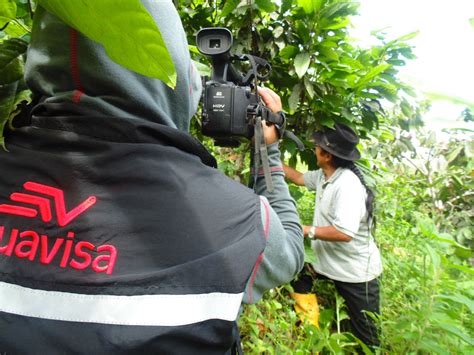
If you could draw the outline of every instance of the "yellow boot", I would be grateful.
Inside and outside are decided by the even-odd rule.
[[[316,295],[312,294],[290,293],[290,295],[296,302],[294,306],[295,310],[299,317],[303,322],[307,321],[308,322],[319,328],[319,308]]]

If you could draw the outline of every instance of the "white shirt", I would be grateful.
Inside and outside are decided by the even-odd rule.
[[[381,274],[382,268],[380,253],[369,230],[367,220],[367,211],[365,205],[367,194],[365,188],[361,183],[358,177],[351,171],[345,168],[338,168],[327,181],[322,170],[310,171],[304,174],[304,182],[306,187],[311,190],[316,190],[316,202],[314,214],[313,225],[318,227],[333,226],[353,239],[349,242],[338,242],[318,240],[312,241],[312,247],[316,253],[317,261],[312,264],[316,272],[338,281],[354,283],[366,282],[372,280]]]

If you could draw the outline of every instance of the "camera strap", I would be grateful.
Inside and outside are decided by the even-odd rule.
[[[285,130],[286,122],[286,117],[284,112],[273,113],[266,107],[258,105],[251,108],[251,110],[247,109],[248,116],[254,117],[254,137],[255,141],[254,164],[254,189],[255,189],[259,171],[259,166],[261,162],[268,192],[273,192],[273,186],[266,142],[264,137],[263,128],[264,121],[274,124],[278,131],[280,139],[286,136],[294,141],[300,150],[304,151],[304,145],[294,134]],[[257,79],[266,81],[271,70],[270,64],[264,59],[252,55],[244,54],[237,59],[242,60],[249,60],[252,68],[243,80],[245,82],[249,82],[254,78],[254,87],[255,95],[258,95],[258,86]],[[259,68],[265,68],[269,71],[266,76],[259,73]]]
[[[255,119],[255,139],[254,162],[254,188],[255,190],[257,179],[258,179],[260,162],[261,162],[263,170],[265,180],[268,192],[273,192],[273,185],[269,163],[267,147],[264,136],[263,129],[263,123],[261,117],[257,116]]]
[[[286,137],[293,141],[297,146],[300,151],[304,151],[305,149],[303,142],[296,136],[293,132],[286,130],[286,118],[285,113],[281,111],[276,113],[272,112],[265,108],[263,114],[262,113],[263,118],[266,122],[273,123],[277,129],[280,138]]]

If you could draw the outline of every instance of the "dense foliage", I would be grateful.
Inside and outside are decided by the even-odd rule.
[[[399,67],[414,56],[408,41],[414,34],[390,41],[378,32],[379,45],[361,49],[349,35],[351,17],[357,14],[358,4],[348,0],[233,0],[221,1],[183,0],[177,5],[187,33],[194,58],[204,69],[208,62],[193,46],[195,33],[202,27],[220,26],[229,28],[234,34],[234,53],[249,53],[268,59],[274,68],[269,83],[281,96],[289,118],[289,127],[311,147],[308,138],[315,129],[341,122],[352,125],[365,139],[361,146],[366,158],[360,165],[371,185],[377,185],[377,226],[376,239],[384,258],[384,272],[382,282],[382,314],[378,321],[382,330],[382,350],[391,353],[474,353],[473,289],[472,251],[473,243],[473,154],[472,131],[452,131],[449,139],[442,144],[420,128],[423,105],[412,105],[412,89],[401,82],[397,76]],[[362,344],[344,327],[347,318],[344,303],[328,281],[317,284],[317,293],[322,309],[319,328],[306,324],[299,324],[289,294],[290,286],[286,285],[269,292],[259,304],[246,307],[240,321],[244,349],[251,353],[340,353],[353,351]],[[29,92],[23,80],[24,53],[27,47],[35,2],[26,0],[5,0],[0,3],[0,144],[4,127],[29,99]],[[220,169],[232,177],[242,179],[248,176],[247,144],[236,150],[214,148],[212,142],[200,136],[197,126],[194,131],[217,156]],[[302,223],[311,223],[315,195],[291,185],[291,192],[297,201]],[[283,150],[290,163],[304,169],[315,168],[315,162],[311,149],[298,154],[292,142],[283,142]],[[468,104],[463,119],[472,120],[472,108]]]
[[[357,3],[342,0],[282,1],[280,8],[270,1],[236,1],[180,1],[180,11],[190,42],[194,44],[194,34],[202,27],[222,26],[233,30],[236,53],[251,53],[267,59],[272,63],[273,71],[269,84],[282,96],[285,110],[289,113],[291,129],[306,140],[315,129],[341,122],[351,125],[367,138],[363,148],[368,159],[360,164],[372,184],[377,184],[377,215],[379,222],[376,239],[383,253],[385,271],[382,281],[382,317],[378,320],[382,330],[383,349],[395,353],[419,352],[436,353],[467,353],[473,350],[472,291],[472,269],[470,263],[472,240],[472,141],[455,138],[441,147],[427,132],[418,131],[419,142],[414,142],[415,132],[407,133],[410,128],[422,126],[421,115],[424,105],[414,106],[410,104],[411,88],[399,81],[397,67],[404,65],[405,60],[415,58],[407,42],[415,33],[388,42],[381,33],[375,33],[381,44],[367,49],[359,48],[349,36],[350,16],[357,14]],[[307,324],[297,326],[298,318],[293,309],[288,285],[274,290],[258,305],[247,307],[240,322],[245,350],[254,353],[333,353],[352,352],[362,344],[345,327],[346,314],[343,302],[329,282],[320,282],[317,292],[322,308],[319,329]],[[241,175],[246,166],[241,156],[246,152],[245,147],[237,151],[217,150],[221,169],[231,176]],[[310,225],[315,195],[292,185],[291,192],[297,201],[302,222]],[[299,167],[314,168],[315,160],[311,150],[298,154],[291,142],[283,145],[291,164],[302,163]],[[195,53],[196,60],[204,64],[206,59]],[[445,156],[435,166],[431,161]]]
[[[463,132],[450,131],[450,140],[439,145],[428,131],[420,130],[408,133],[384,124],[364,145],[364,150],[374,168],[378,169],[376,211],[378,222],[375,236],[383,257],[384,271],[381,281],[382,289],[382,315],[378,321],[382,332],[382,351],[397,354],[413,353],[466,354],[474,350],[473,290],[472,247],[473,186],[472,177],[474,148],[472,138]],[[328,281],[318,283],[316,291],[321,308],[320,329],[308,324],[297,326],[298,318],[292,307],[288,285],[268,293],[264,302],[246,308],[241,324],[246,349],[251,352],[286,353],[336,353],[353,352],[359,344],[353,335],[344,330],[347,316],[343,302]],[[291,189],[297,200],[303,223],[311,223],[315,195],[303,189]],[[415,149],[405,142],[421,139]],[[427,158],[427,154],[432,156],[431,162]]]
[[[365,49],[358,48],[349,36],[350,16],[357,13],[358,4],[348,0],[302,0],[296,1],[282,0],[280,8],[270,0],[250,1],[188,1],[179,1],[181,15],[190,43],[195,43],[194,35],[200,28],[218,26],[230,28],[234,35],[234,53],[250,53],[269,60],[273,69],[268,85],[273,87],[281,96],[289,118],[289,128],[303,139],[308,139],[314,130],[323,126],[332,126],[336,122],[345,123],[357,129],[363,137],[376,127],[381,117],[385,115],[381,102],[385,100],[401,104],[404,109],[402,113],[406,119],[414,118],[416,113],[406,99],[401,99],[399,93],[412,94],[412,90],[397,78],[398,67],[404,65],[406,59],[414,58],[411,46],[405,41],[416,34],[410,34],[399,39],[387,41],[379,33],[380,45]],[[311,151],[300,153],[303,161],[312,164]],[[295,148],[292,142],[285,142],[284,146],[296,159]],[[204,58],[196,54],[196,60],[203,62]]]

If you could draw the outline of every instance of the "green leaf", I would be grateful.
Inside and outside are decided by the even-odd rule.
[[[18,22],[14,21],[10,21],[8,25],[4,30],[5,33],[12,38],[19,38],[25,35],[28,31],[26,27],[21,25],[20,26],[21,20],[18,20]],[[0,18],[0,24],[2,20],[0,16]]]
[[[240,2],[240,0],[227,0],[221,12],[221,16],[224,17],[228,16],[238,5]]]
[[[357,60],[350,57],[346,55],[341,58],[341,63],[351,67],[351,68],[359,70],[364,69],[364,65],[361,64],[360,61]],[[337,47],[337,46],[338,45],[334,46]],[[323,44],[322,42],[321,45]]]
[[[319,124],[325,127],[334,128],[335,123],[334,119],[328,116],[323,116],[318,120]]]
[[[0,27],[3,27],[6,23],[12,19],[14,19],[16,15],[17,8],[15,0],[2,0],[0,3]]]
[[[433,274],[437,273],[440,267],[441,261],[440,255],[438,254],[436,250],[429,245],[428,244],[425,246],[428,253],[432,262],[432,268]]]
[[[303,77],[307,70],[310,64],[310,57],[309,53],[303,52],[305,53],[299,53],[296,57],[294,61],[295,70],[299,78]]]
[[[474,18],[470,18],[472,19],[469,19],[469,21],[472,27],[474,28]]]
[[[307,238],[305,238],[304,241],[304,251],[305,253],[304,258],[304,262],[307,263],[315,263],[317,260],[316,254],[315,253],[311,246],[311,241]]]
[[[18,39],[10,39],[0,44],[0,85],[10,84],[18,81],[23,77],[24,67],[22,55],[26,52],[27,47],[27,43],[22,40]]]
[[[317,49],[321,55],[327,58],[328,60],[325,61],[337,61],[339,60],[339,56],[335,50],[331,48],[321,47]]]
[[[403,113],[405,117],[410,118],[413,116],[413,110],[410,104],[405,100],[403,100],[400,105],[402,112]]]
[[[474,339],[469,336],[469,334],[465,334],[461,329],[453,325],[445,323],[438,323],[438,326],[446,331],[452,335],[457,337],[459,338],[471,346],[474,345]]]
[[[336,1],[331,4],[326,5],[321,12],[321,17],[324,18],[330,19],[344,16],[353,15],[357,13],[358,4],[355,2],[344,2]]]
[[[337,43],[331,40],[326,39],[326,40],[323,41],[319,43],[320,46],[328,48],[336,48],[338,47]]]
[[[463,150],[465,148],[462,146],[458,146],[460,147],[457,147],[451,151],[450,151],[446,157],[448,164],[453,162],[459,155]]]
[[[319,320],[322,327],[325,328],[329,327],[334,318],[334,310],[331,308],[327,308],[329,309],[323,309],[320,313],[320,315]]]
[[[23,78],[23,60],[22,56],[26,51],[27,47],[27,43],[22,40],[13,38],[0,43],[0,145],[4,147],[3,130],[8,121],[12,119],[17,113],[17,106],[23,101],[29,101],[30,92],[26,87]]]
[[[310,81],[308,77],[305,77],[304,80],[304,84],[307,92],[311,99],[313,99],[315,94],[314,88],[312,83]]]
[[[75,1],[53,0],[40,0],[40,4],[50,12],[56,15],[63,21],[89,38],[103,45],[110,58],[117,63],[142,75],[160,79],[173,89],[176,85],[176,74],[173,61],[167,49],[166,45],[156,24],[151,16],[139,0],[121,1],[119,6],[115,0],[89,0]]]
[[[286,14],[284,13],[290,9],[293,2],[292,0],[283,0],[281,6],[281,14]]]
[[[474,301],[461,294],[457,294],[453,295],[438,295],[438,298],[450,300],[464,305],[468,307],[471,313],[474,313]]]
[[[302,21],[296,21],[295,25],[294,26],[296,30],[296,32],[300,38],[301,40],[300,42],[306,43],[311,41],[311,34],[309,29],[306,23]]]
[[[193,60],[194,65],[200,74],[201,75],[209,76],[210,78],[211,74],[211,69],[209,66]]]
[[[25,102],[29,103],[31,100],[31,92],[27,89],[22,79],[21,81],[15,83],[4,85],[0,85],[0,145],[5,149],[3,134],[4,128],[8,121],[12,120],[19,112],[18,107],[20,103]]]
[[[347,120],[351,122],[355,120],[355,116],[346,108],[342,108],[341,113],[343,117],[347,119]]]
[[[378,75],[387,69],[390,68],[390,64],[383,63],[385,64],[380,64],[373,68],[364,76],[358,81],[357,86],[359,87],[363,87]]]
[[[279,26],[275,28],[273,32],[274,38],[279,38],[284,32],[284,28],[281,26]]]
[[[290,45],[289,45],[285,47],[279,52],[279,56],[287,60],[295,57],[298,52],[298,48],[294,46]]]
[[[379,92],[380,94],[393,103],[395,103],[398,101],[397,88],[396,86],[390,84],[380,83],[379,82],[379,86],[374,86],[373,88]]]
[[[300,100],[300,96],[302,89],[302,85],[299,83],[293,87],[292,93],[289,99],[289,107],[291,112],[297,111],[296,110],[297,108]]]
[[[298,6],[302,7],[304,10],[306,14],[311,14],[320,9],[322,5],[322,0],[298,0]]]
[[[257,0],[254,2],[258,5],[259,9],[263,10],[269,13],[270,12],[274,11],[276,7],[275,8],[275,4],[273,4],[271,0]]]
[[[349,18],[347,17],[339,21],[331,22],[326,25],[323,26],[325,27],[321,27],[322,29],[327,30],[333,30],[343,28],[348,26],[351,22]]]
[[[419,30],[417,31],[412,32],[400,37],[390,43],[400,42],[404,42],[413,38],[417,36],[420,32]]]

